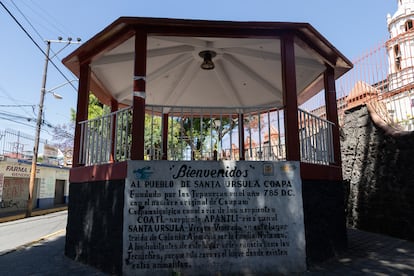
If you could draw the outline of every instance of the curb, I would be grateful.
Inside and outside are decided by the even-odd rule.
[[[33,210],[31,218],[32,217],[39,216],[62,211],[66,210],[69,208],[66,206],[61,206],[63,207],[59,207],[48,209]],[[0,223],[13,221],[26,218],[26,216],[24,212],[19,214],[2,217],[0,217]]]

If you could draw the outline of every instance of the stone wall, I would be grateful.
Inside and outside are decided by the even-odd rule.
[[[414,186],[414,133],[400,132],[384,127],[375,114],[370,111],[365,105],[346,113],[343,129],[341,145],[344,178],[347,192],[347,225],[368,231],[381,233],[405,239],[414,240]]]

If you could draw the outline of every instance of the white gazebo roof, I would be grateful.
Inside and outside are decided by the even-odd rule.
[[[281,55],[281,37],[286,31],[295,34],[295,46],[296,82],[299,104],[318,92],[323,86],[323,75],[327,64],[335,68],[335,78],[339,77],[352,67],[351,63],[314,29],[309,24],[301,23],[249,22],[227,22],[146,18],[126,18],[122,17],[113,23],[79,48],[63,61],[78,76],[80,63],[89,62],[92,74],[91,90],[103,103],[108,104],[112,99],[125,106],[132,105],[135,49],[135,30],[141,28],[148,31],[147,45],[146,104],[152,105],[212,107],[248,107],[270,105],[283,106],[283,89]],[[203,60],[199,53],[206,50],[216,53],[212,60],[216,66],[212,71],[199,68]]]

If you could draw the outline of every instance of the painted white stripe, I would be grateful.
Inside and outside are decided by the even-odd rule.
[[[146,81],[146,77],[144,76],[134,76],[134,78],[132,79],[137,80],[142,80]]]
[[[146,97],[146,95],[145,91],[134,91],[133,94],[134,97],[139,97],[143,99],[147,98]]]

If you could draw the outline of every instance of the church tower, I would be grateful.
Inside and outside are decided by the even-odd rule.
[[[387,23],[390,37],[386,44],[389,61],[388,75],[389,87],[388,86],[389,91],[400,89],[414,82],[414,64],[413,60],[414,54],[414,0],[397,0],[398,8],[392,17],[389,13],[387,16]]]

